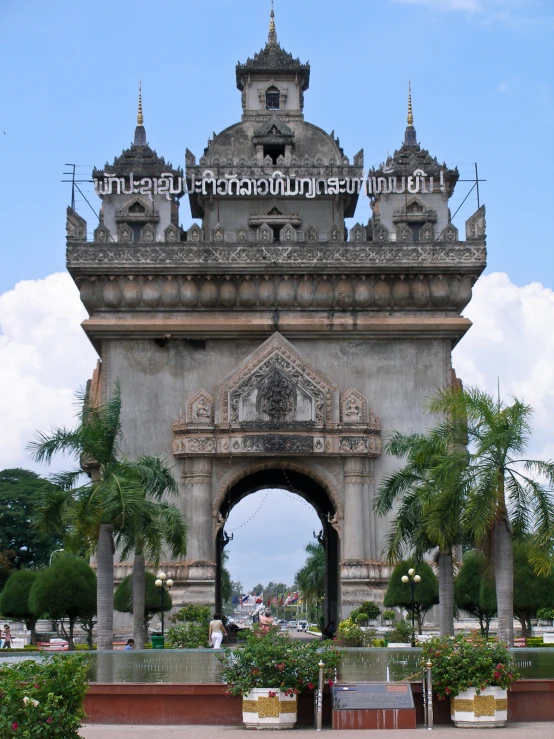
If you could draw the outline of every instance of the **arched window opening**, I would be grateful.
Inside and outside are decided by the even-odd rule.
[[[266,94],[266,110],[280,110],[280,91],[274,86],[272,86],[267,89]]]

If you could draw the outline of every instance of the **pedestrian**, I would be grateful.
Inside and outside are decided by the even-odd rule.
[[[220,649],[223,636],[227,634],[227,632],[223,624],[221,615],[217,612],[213,614],[213,620],[209,624],[209,640],[212,644],[214,649]]]
[[[260,625],[265,626],[270,626],[274,624],[274,619],[271,615],[271,613],[270,609],[266,609],[264,614],[260,614]]]
[[[124,648],[124,651],[129,651],[134,649],[134,646],[135,642],[133,638],[129,638]]]
[[[2,635],[3,637],[3,641],[2,648],[5,649],[11,649],[11,633],[10,628],[8,624],[4,624],[4,630]]]
[[[322,632],[322,640],[334,640],[336,632],[336,627],[335,623],[332,619],[325,627]]]

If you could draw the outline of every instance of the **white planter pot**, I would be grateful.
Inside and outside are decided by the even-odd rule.
[[[507,719],[507,690],[494,686],[482,690],[478,696],[475,689],[471,688],[462,692],[451,701],[451,717],[457,727],[479,728],[494,727],[503,727]]]
[[[246,728],[271,729],[292,729],[297,721],[297,696],[288,697],[277,689],[268,689],[258,688],[252,690],[247,696],[243,697],[242,709],[243,721]],[[268,694],[272,692],[272,698]]]

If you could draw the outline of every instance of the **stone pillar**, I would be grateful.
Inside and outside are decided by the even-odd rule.
[[[215,545],[213,532],[211,491],[212,477],[212,458],[190,458],[185,461],[183,471],[183,510],[188,529],[187,534],[188,543],[186,560],[195,560],[215,562]]]
[[[180,491],[180,507],[187,525],[187,552],[184,567],[180,567],[174,572],[168,567],[168,572],[178,584],[171,593],[175,607],[191,603],[206,604],[213,608],[215,601],[216,554],[212,514],[212,460],[208,458],[188,458],[184,463]]]
[[[364,519],[365,521],[364,488],[365,476],[363,470],[363,457],[347,457],[344,461],[344,519],[341,556],[342,560],[357,560],[366,559],[366,541]]]

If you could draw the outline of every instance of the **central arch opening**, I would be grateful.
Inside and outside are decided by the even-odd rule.
[[[229,487],[221,503],[219,510],[222,517],[226,520],[234,507],[248,496],[259,491],[268,490],[285,490],[300,496],[312,506],[317,516],[321,533],[320,540],[325,550],[325,595],[322,607],[322,614],[326,622],[338,619],[339,605],[338,601],[339,585],[338,581],[339,571],[339,537],[331,522],[337,512],[331,498],[323,486],[306,474],[294,470],[278,467],[256,471],[246,475]],[[225,526],[217,533],[216,544],[216,561],[217,565],[216,588],[216,602],[218,610],[222,608],[222,596],[221,579],[223,559],[222,555],[226,539]],[[299,562],[298,570],[304,562]]]

